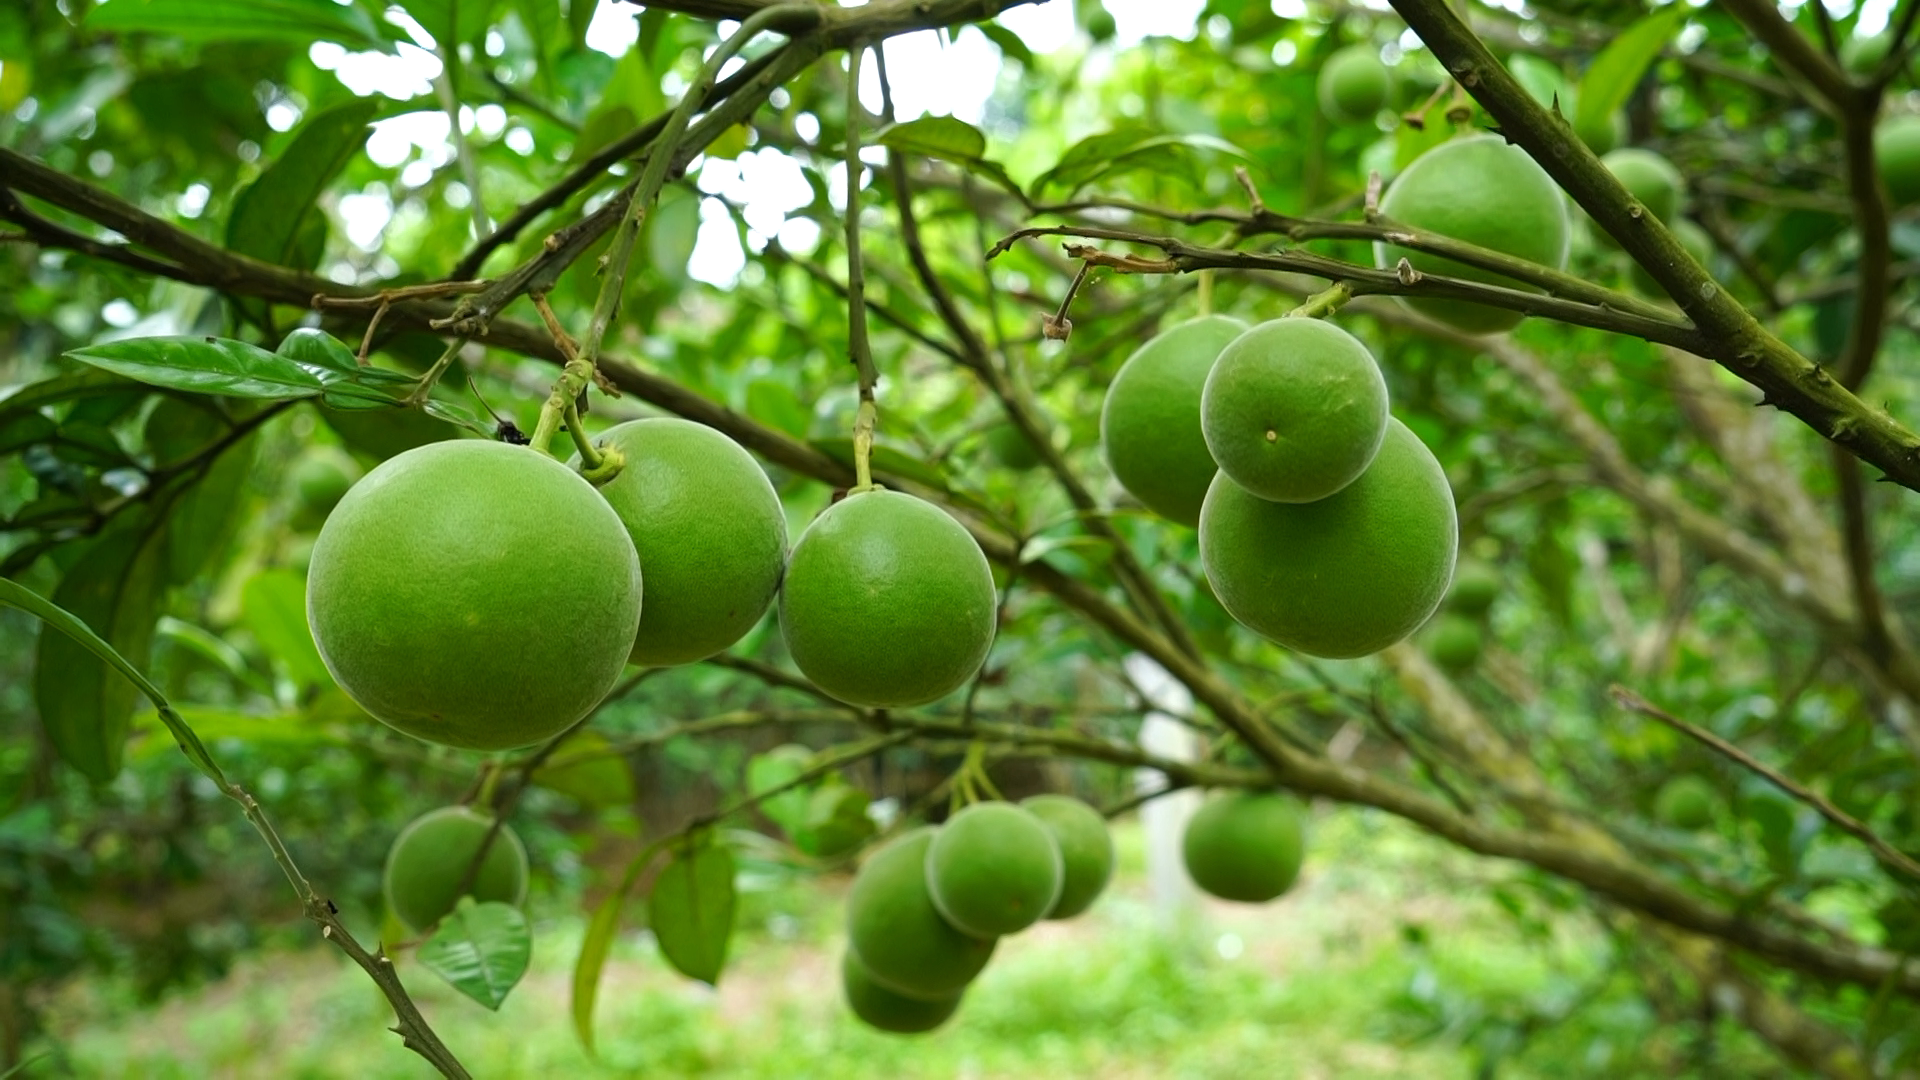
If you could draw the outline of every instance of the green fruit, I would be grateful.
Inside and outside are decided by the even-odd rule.
[[[1298,876],[1303,856],[1304,826],[1301,813],[1291,798],[1275,794],[1236,792],[1218,796],[1206,802],[1188,823],[1183,840],[1183,857],[1189,876],[1200,889],[1223,899],[1254,903],[1270,901],[1290,888]]]
[[[1333,123],[1354,123],[1372,120],[1391,100],[1394,84],[1393,73],[1379,58],[1378,49],[1369,44],[1356,44],[1336,51],[1325,61],[1318,75],[1317,91],[1321,112]]]
[[[1104,890],[1112,875],[1115,859],[1114,845],[1105,820],[1099,812],[1081,800],[1066,795],[1044,794],[1027,798],[1019,804],[1040,821],[1050,832],[1061,854],[1062,862],[1062,884],[1059,896],[1046,918],[1055,920],[1070,918],[1084,912]]]
[[[1883,120],[1877,128],[1874,139],[1879,175],[1895,208],[1920,202],[1920,115],[1904,115]]]
[[[857,874],[847,898],[849,947],[867,973],[882,987],[918,1000],[937,1001],[956,996],[986,966],[996,942],[968,936],[946,922],[934,905],[928,889],[926,863],[936,832],[929,827],[908,832],[870,855]]]
[[[1839,57],[1842,66],[1848,73],[1858,76],[1870,76],[1886,59],[1891,43],[1889,36],[1884,33],[1851,38],[1840,47]]]
[[[1560,270],[1566,266],[1570,229],[1566,200],[1553,180],[1522,150],[1491,134],[1452,140],[1424,153],[1396,178],[1381,201],[1381,213],[1395,221]],[[1408,308],[1441,323],[1469,333],[1492,333],[1512,328],[1524,318],[1520,313],[1461,301],[1402,298]],[[1402,256],[1419,272],[1536,291],[1512,279],[1445,258],[1376,243],[1376,263],[1383,267],[1394,267]]]
[[[1515,53],[1508,58],[1506,65],[1513,76],[1536,102],[1545,108],[1558,108],[1564,116],[1571,110],[1572,102],[1564,72],[1559,65],[1529,54]]]
[[[1504,589],[1503,582],[1493,567],[1476,560],[1462,560],[1456,568],[1446,602],[1449,609],[1462,615],[1477,619],[1485,615]]]
[[[961,1000],[961,992],[926,1001],[897,993],[876,981],[852,952],[844,953],[841,967],[843,990],[849,1008],[862,1021],[881,1031],[897,1034],[916,1034],[932,1031],[954,1014]]]
[[[1448,613],[1440,616],[1435,620],[1427,642],[1427,650],[1432,659],[1443,668],[1455,674],[1466,672],[1475,666],[1483,650],[1483,633],[1478,623],[1464,616]]]
[[[1672,224],[1671,230],[1690,256],[1703,267],[1710,267],[1715,250],[1711,237],[1699,226],[1690,221],[1683,219]],[[1658,299],[1667,299],[1667,293],[1646,270],[1635,261],[1630,264],[1629,279],[1634,288],[1647,296]]]
[[[1670,224],[1676,221],[1686,184],[1678,170],[1663,156],[1647,150],[1631,147],[1613,151],[1602,158],[1603,163],[1632,197],[1659,221]],[[1611,245],[1615,242],[1603,229],[1595,228],[1595,238],[1604,244]]]
[[[322,522],[352,487],[360,471],[344,453],[322,449],[315,449],[302,454],[290,471],[288,479],[296,498],[295,517],[312,524]]]
[[[587,481],[555,460],[524,447],[478,440],[453,440],[412,449],[372,470],[338,505],[316,539],[308,578],[307,615],[318,649],[339,686],[376,718],[419,739],[470,749],[501,750],[541,742],[580,719],[604,697],[624,668],[640,613],[642,589],[639,561],[619,518]]]
[[[733,646],[763,617],[778,588],[786,555],[786,521],[782,506],[764,471],[738,443],[708,426],[676,418],[653,418],[619,424],[606,432],[599,442],[622,450],[627,460],[619,475],[598,490],[620,517],[637,551],[644,576],[643,612],[630,657],[632,663],[655,668],[703,660]]]
[[[908,495],[876,489],[851,494],[822,513],[795,544],[780,595],[780,623],[795,664],[824,692],[850,704],[880,708],[904,708],[937,700],[966,683],[984,663],[994,637],[997,597],[989,565],[970,533],[934,505]]]
[[[1043,463],[1040,454],[1014,424],[1002,420],[986,428],[982,437],[985,448],[992,458],[1005,468],[1021,471],[1033,469]]]
[[[390,849],[383,873],[383,892],[390,911],[411,934],[421,934],[454,909],[461,894],[457,892],[482,844],[486,842],[494,818],[462,806],[449,806],[422,815],[405,827]],[[489,845],[468,893],[478,902],[499,902],[518,906],[524,899],[528,875],[528,858],[523,844],[511,827],[502,825]]]
[[[1117,480],[1133,496],[1163,518],[1190,526],[1197,524],[1202,503],[1217,468],[1207,447],[1200,423],[1202,392],[1210,370],[1223,349],[1248,328],[1244,322],[1224,316],[1207,316],[1176,325],[1148,341],[1127,359],[1109,387],[1102,410],[1101,437],[1106,459]]]
[[[1389,396],[1381,371],[1365,345],[1341,328],[1317,319],[1283,318],[1258,325],[1238,337],[1223,350],[1205,384],[1202,400],[1202,429],[1208,447],[1223,474],[1248,491],[1265,499],[1287,503],[1311,503],[1345,488],[1367,469],[1385,437]]]
[[[1654,808],[1656,819],[1673,828],[1690,830],[1702,828],[1712,822],[1714,806],[1720,800],[1715,789],[1702,778],[1692,775],[1683,775],[1671,779],[1664,784],[1656,795]]]
[[[1061,852],[1050,830],[1033,814],[1011,803],[991,802],[971,805],[950,818],[933,839],[926,861],[929,894],[943,918],[957,929],[976,938],[991,938],[1020,931],[1045,917],[1061,895],[1063,869]]]
[[[1200,527],[1200,551],[1206,576],[1221,604],[1241,623],[1287,648],[1323,658],[1351,658],[1373,653],[1411,634],[1434,612],[1446,592],[1456,555],[1457,519],[1450,488],[1437,460],[1409,429],[1390,417],[1388,434],[1374,462],[1362,477],[1332,497],[1308,504],[1276,504],[1248,493],[1221,475],[1209,492]]]
[[[1589,120],[1585,121],[1580,120],[1576,110],[1575,133],[1594,154],[1604,156],[1626,141],[1630,134],[1628,121],[1624,114],[1617,111],[1598,121]]]

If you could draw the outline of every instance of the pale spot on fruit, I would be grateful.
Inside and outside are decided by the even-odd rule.
[[[1278,434],[1276,430],[1270,429],[1265,432],[1266,441],[1270,443],[1277,442]]]

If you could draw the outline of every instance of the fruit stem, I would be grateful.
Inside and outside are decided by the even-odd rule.
[[[1214,272],[1202,270],[1197,273],[1197,289],[1198,309],[1200,317],[1206,317],[1213,314],[1213,298]]]
[[[848,50],[846,96],[845,174],[847,181],[845,236],[848,286],[849,356],[857,371],[859,400],[853,438],[856,484],[853,493],[873,489],[870,458],[877,417],[875,390],[878,375],[872,356],[868,330],[860,220],[860,121],[864,110],[859,98],[859,76],[866,45],[860,44]]]
[[[1324,318],[1332,314],[1353,298],[1352,288],[1345,282],[1337,282],[1329,288],[1310,296],[1298,306],[1287,313],[1285,317],[1292,318]]]

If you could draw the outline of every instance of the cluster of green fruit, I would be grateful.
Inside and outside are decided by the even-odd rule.
[[[498,442],[453,439],[409,450],[379,465],[340,498],[316,538],[308,576],[308,617],[316,644],[338,684],[375,717],[410,735],[456,747],[496,751],[541,742],[579,720],[603,698],[628,663],[663,667],[702,660],[730,647],[758,623],[778,592],[781,625],[797,666],[825,692],[857,706],[905,707],[937,699],[964,684],[983,663],[993,637],[996,592],[985,556],[961,524],[924,500],[885,490],[856,491],[823,512],[788,554],[785,513],[765,473],[740,445],[709,427],[670,417],[618,424],[600,442],[624,457],[622,472],[598,489],[546,454]]]
[[[1015,805],[1004,802],[975,803],[953,815],[943,826],[914,829],[874,851],[859,869],[847,899],[848,947],[842,962],[843,991],[854,1015],[878,1029],[903,1035],[936,1029],[955,1012],[967,987],[988,963],[1000,937],[1020,932],[1043,919],[1066,919],[1084,912],[1105,888],[1113,870],[1114,849],[1102,815],[1083,802],[1063,795],[1039,795]]]
[[[1251,328],[1232,318],[1210,315],[1169,329],[1132,354],[1114,379],[1103,407],[1101,440],[1118,482],[1149,508],[1172,520],[1199,527],[1202,564],[1216,597],[1239,622],[1281,645],[1316,657],[1345,658],[1371,654],[1411,634],[1432,614],[1447,590],[1457,546],[1457,519],[1451,491],[1438,461],[1414,433],[1389,415],[1386,382],[1367,346],[1336,326],[1312,318],[1284,317]]]

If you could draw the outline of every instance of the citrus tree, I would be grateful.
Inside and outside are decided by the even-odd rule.
[[[1920,1061],[1920,656],[1901,615],[1917,589],[1911,299],[1920,144],[1909,65],[1920,4],[1532,4],[1207,2],[1190,37],[1118,38],[1137,11],[1078,0],[1073,39],[1036,52],[1028,0],[879,0],[857,7],[727,0],[596,6],[581,0],[81,0],[0,10],[0,255],[10,388],[0,400],[0,583],[5,750],[0,751],[0,1068],[19,1059],[36,1020],[26,988],[101,961],[112,919],[71,915],[73,895],[272,872],[231,838],[250,822],[308,918],[381,987],[405,1044],[448,1077],[470,1074],[405,991],[399,951],[496,1008],[528,962],[526,833],[593,829],[596,811],[634,801],[634,769],[670,750],[719,794],[627,849],[597,893],[572,985],[575,1024],[590,1046],[600,968],[637,895],[666,958],[693,979],[722,976],[742,858],[862,866],[848,901],[847,1002],[875,1027],[910,1033],[942,1024],[1002,937],[1094,904],[1112,863],[1102,817],[1079,798],[1000,799],[994,776],[1019,758],[1071,762],[1107,817],[1139,804],[1116,780],[1136,769],[1216,793],[1186,835],[1193,880],[1228,900],[1269,901],[1300,872],[1303,799],[1371,807],[1506,868],[1489,881],[1520,932],[1551,937],[1547,916],[1590,920],[1617,941],[1611,968],[1665,1026],[1741,1029],[1793,1069],[1842,1078],[1901,1074]],[[907,107],[929,84],[900,47],[927,31],[1000,66],[979,122]],[[1194,761],[1142,750],[1142,658],[1191,694]],[[136,964],[157,987],[219,953],[189,931],[233,912],[170,908]],[[877,760],[927,772],[883,830],[853,767]],[[789,744],[744,764],[726,747],[762,727]],[[1515,1019],[1508,1036],[1581,1008],[1579,999]],[[407,824],[422,789],[448,804]],[[383,57],[415,61],[377,89]]]

